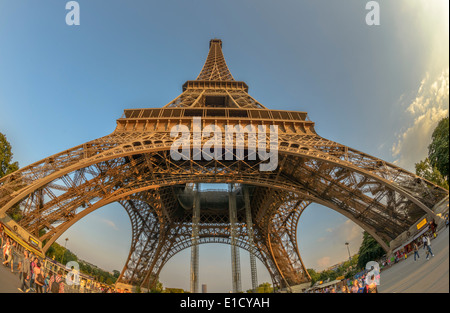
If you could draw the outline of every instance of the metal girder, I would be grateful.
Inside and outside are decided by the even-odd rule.
[[[198,182],[195,186],[195,191],[193,200],[192,219],[192,236],[191,259],[191,282],[190,289],[191,293],[199,293],[199,249],[198,245],[199,237],[200,209],[200,197],[199,186]]]
[[[250,248],[250,264],[251,272],[252,288],[253,292],[256,292],[258,285],[257,272],[255,252],[256,248],[254,242],[254,229],[250,199],[249,189],[247,185],[243,185],[243,189],[245,210],[245,224],[247,231],[248,240]]]
[[[239,250],[237,244],[237,218],[236,195],[234,184],[229,184],[229,218],[230,222],[229,224],[230,230],[231,252],[232,274],[232,289],[235,294],[242,291],[241,279],[240,262],[240,255]]]

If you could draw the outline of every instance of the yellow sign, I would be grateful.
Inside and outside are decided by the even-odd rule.
[[[39,247],[39,243],[33,238],[30,236],[29,239],[29,243],[33,245],[35,247]]]
[[[419,229],[423,227],[423,226],[427,224],[427,221],[425,217],[421,222],[417,224],[417,229]]]
[[[4,227],[5,232],[15,241],[19,244],[25,248],[29,250],[35,254],[43,258],[45,257],[45,256],[41,250],[40,252],[40,249],[34,247],[23,240],[13,232],[9,229],[6,227]]]

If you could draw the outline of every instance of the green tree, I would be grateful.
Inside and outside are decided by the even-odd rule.
[[[154,286],[148,291],[151,293],[162,293],[163,289],[163,284],[158,280]],[[171,293],[184,293],[184,290],[182,289],[172,288],[170,292]]]
[[[268,282],[267,282],[260,284],[257,288],[257,293],[271,293],[273,292],[273,288],[271,284]]]
[[[15,171],[19,168],[19,166],[18,162],[12,162],[13,155],[11,146],[7,139],[5,135],[0,132],[0,178],[9,174]]]
[[[426,179],[429,181],[434,183],[444,188],[449,189],[449,185],[447,180],[443,177],[441,173],[437,168],[436,166],[432,166],[430,161],[428,157],[426,159],[415,164],[416,175],[417,175]]]
[[[368,261],[375,261],[386,253],[384,250],[379,244],[368,232],[364,231],[363,234],[363,240],[360,247],[359,252],[357,267],[361,269],[364,268]]]
[[[0,178],[9,174],[10,174],[19,169],[19,165],[18,162],[12,162],[13,156],[12,149],[10,144],[5,135],[0,132]],[[18,221],[22,218],[22,213],[20,209],[20,205],[17,204],[11,208],[8,213],[13,220]]]
[[[105,283],[109,285],[113,285],[115,281],[110,277],[106,277]]]
[[[113,270],[113,275],[117,280],[119,278],[120,274],[121,273],[117,270]]]
[[[321,281],[325,281],[327,280],[331,281],[335,280],[338,276],[337,272],[332,270],[324,270],[326,271],[322,271],[319,275],[319,279],[317,279]]]
[[[78,257],[69,250],[65,248],[58,244],[58,243],[54,242],[49,248],[46,253],[46,256],[52,258],[56,261],[62,263],[60,264],[65,264],[70,261],[78,261]]]
[[[431,166],[436,167],[445,179],[449,182],[449,116],[441,120],[438,124],[433,132],[432,137],[432,141],[428,148],[428,154]]]
[[[319,279],[319,273],[318,273],[313,269],[307,269],[307,271],[309,274],[311,278],[311,286],[315,284]]]

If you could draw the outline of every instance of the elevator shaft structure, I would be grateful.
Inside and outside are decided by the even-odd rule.
[[[250,249],[249,250],[250,262],[251,274],[252,288],[253,292],[256,292],[258,287],[257,273],[256,260],[256,249],[254,241],[254,234],[253,227],[252,216],[248,186],[244,185],[243,187],[243,191],[245,207],[246,224],[248,240]]]
[[[192,236],[191,259],[191,270],[190,289],[191,293],[199,293],[199,233],[200,211],[201,210],[200,205],[200,184],[196,183],[195,186],[194,196],[193,203],[192,226]]]
[[[229,205],[230,227],[231,255],[232,273],[232,289],[233,293],[237,293],[242,291],[241,276],[240,257],[240,253],[239,248],[237,244],[238,230],[237,214],[236,201],[236,193],[235,189],[234,184],[229,184]]]

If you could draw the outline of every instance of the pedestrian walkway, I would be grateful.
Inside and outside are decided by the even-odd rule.
[[[380,285],[378,289],[380,293],[449,293],[449,228],[443,228],[438,234],[437,238],[431,241],[434,257],[430,257],[428,261],[426,258],[426,249],[419,249],[420,258],[415,261],[412,255],[405,260],[381,272],[381,276]]]
[[[20,287],[19,275],[17,271],[17,267],[15,266],[16,273],[11,273],[11,270],[9,266],[5,267],[6,266],[0,264],[0,293],[20,293],[20,291],[16,288]]]

